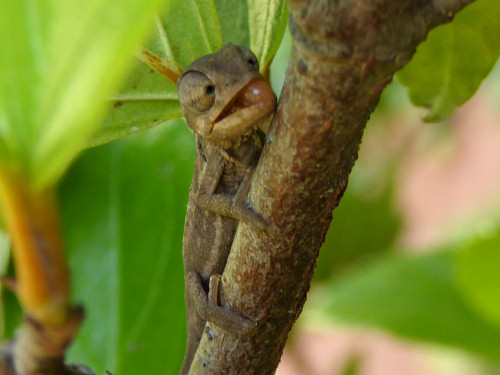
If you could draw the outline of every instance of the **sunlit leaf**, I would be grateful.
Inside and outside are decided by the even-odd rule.
[[[146,34],[163,0],[147,0],[139,2],[131,0],[48,1],[8,0],[0,2],[0,115],[0,164],[19,169],[36,186],[40,188],[55,183],[72,159],[84,144],[104,114],[105,104],[104,98],[109,97],[125,72],[133,49]]]
[[[425,117],[426,121],[442,121],[452,113],[455,108],[465,102],[474,94],[497,60],[500,52],[500,44],[498,40],[500,33],[500,3],[496,0],[478,0],[467,7],[456,16],[452,23],[438,27],[429,33],[428,40],[419,46],[413,60],[397,75],[401,82],[408,87],[411,99],[415,105],[425,107],[429,110]]]
[[[269,66],[280,44],[285,31],[288,19],[288,10],[286,1],[282,0],[248,0],[249,32],[250,30],[250,49],[255,53],[259,60],[261,66],[264,70]]]
[[[230,0],[215,0],[216,5],[220,20],[223,44],[231,43],[248,47],[255,53],[259,60],[262,69],[268,68],[281,43],[286,27],[288,19],[288,9],[285,0],[251,0],[234,2]]]
[[[109,114],[88,145],[102,144],[164,123],[172,119],[182,116],[177,97],[176,84],[161,74],[151,66],[147,65],[145,58],[136,61],[134,68],[120,92],[111,99]],[[178,73],[198,57],[215,52],[222,46],[219,22],[213,0],[170,0],[162,13],[161,17],[156,17],[153,35],[145,47],[144,51],[158,60],[165,66],[171,65],[178,69]],[[143,51],[137,50],[136,57],[141,58]]]
[[[136,62],[134,68],[120,92],[112,97],[108,103],[109,111],[105,120],[98,129],[89,143],[90,146],[98,145],[156,126],[163,124],[172,119],[178,118],[182,116],[177,96],[176,87],[174,83],[161,75],[155,70],[141,62]]]
[[[286,30],[284,35],[280,46],[278,49],[270,67],[270,81],[274,91],[279,96],[281,92],[285,77],[287,68],[291,55],[292,38],[288,30]]]

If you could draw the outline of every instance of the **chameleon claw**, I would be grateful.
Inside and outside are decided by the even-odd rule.
[[[219,296],[219,290],[221,275],[215,274],[210,277],[208,297],[207,316],[207,321],[208,321],[227,331],[235,333],[244,334],[249,332],[257,326],[257,322],[252,321],[229,309],[220,306],[218,302]]]
[[[216,274],[215,274],[210,277],[209,282],[208,302],[214,306],[218,306],[219,305],[218,301],[219,293],[219,285],[221,277],[220,275]]]
[[[233,311],[226,307],[222,307],[219,303],[221,276],[217,274],[210,276],[208,294],[203,288],[200,275],[194,271],[190,271],[186,280],[192,293],[190,297],[194,302],[197,314],[204,320],[208,321],[225,330],[230,332],[242,334],[247,333],[252,329],[256,327],[257,323],[249,319],[245,318],[238,313]]]

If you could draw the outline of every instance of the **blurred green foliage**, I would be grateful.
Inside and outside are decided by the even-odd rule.
[[[495,361],[500,360],[500,329],[490,322],[469,303],[459,285],[457,259],[460,253],[443,250],[422,256],[396,256],[384,257],[367,266],[360,267],[350,274],[338,280],[332,280],[316,299],[315,308],[308,318],[312,319],[319,318],[342,323],[380,327],[402,337],[448,345],[465,349]]]
[[[42,8],[29,8],[26,1],[8,1],[0,3],[0,46],[4,47],[0,67],[9,74],[0,75],[0,160],[23,165],[39,186],[54,183],[83,145],[109,143],[83,152],[60,184],[61,211],[72,274],[75,301],[86,305],[87,319],[70,352],[68,360],[86,363],[100,373],[106,370],[123,375],[141,373],[177,373],[184,351],[185,328],[181,243],[185,210],[194,157],[193,138],[182,121],[167,122],[181,116],[174,84],[143,63],[137,61],[111,104],[103,100],[118,85],[118,78],[125,70],[130,52],[150,24],[154,24],[153,36],[144,46],[160,58],[186,67],[192,60],[229,42],[254,47],[264,68],[278,52],[270,72],[274,88],[280,89],[290,52],[291,40],[289,34],[277,52],[287,19],[284,1],[279,1],[169,0],[161,17],[151,17],[157,2],[150,0],[150,8],[138,10],[132,7],[143,2],[90,1],[82,7]],[[394,244],[400,233],[401,219],[393,206],[394,167],[377,177],[387,182],[378,190],[371,172],[357,165],[339,209],[335,210],[333,224],[321,252],[315,281],[321,283],[322,303],[311,302],[314,313],[329,321],[378,327],[412,339],[460,347],[490,359],[499,360],[500,332],[498,326],[498,238],[472,240],[467,248],[453,251],[445,248],[434,254],[417,257],[394,255]],[[470,56],[471,52],[488,63],[469,64],[467,70],[457,70],[455,64],[442,64],[442,54],[425,52],[425,42],[415,57],[416,63],[400,76],[412,94],[427,77],[441,86],[418,95],[426,100],[416,103],[434,106],[436,116],[442,116],[469,97],[486,75],[492,60],[488,47],[464,51],[469,45],[453,43],[448,39],[435,42],[431,41],[455,56]],[[3,298],[5,334],[11,335],[21,316],[10,293]],[[472,24],[486,24],[492,15],[472,10]],[[49,78],[44,52],[54,58],[64,52]],[[111,111],[92,138],[88,138],[108,105]],[[41,112],[40,102],[46,82],[52,90]],[[53,36],[35,21],[56,22]],[[385,111],[400,105],[398,100],[381,100]],[[106,19],[106,3],[113,3],[113,17]],[[156,126],[146,132],[108,143],[112,140]],[[396,85],[389,89],[397,99],[402,89]],[[48,41],[56,36],[62,38],[45,51]],[[448,76],[448,87],[432,76]],[[471,41],[481,40],[483,34],[470,33]],[[39,126],[37,118],[55,119]],[[441,95],[444,88],[461,95]],[[356,373],[357,361],[345,373]],[[467,86],[467,90],[457,89],[451,83]],[[100,35],[116,27],[108,37]],[[65,35],[68,24],[75,29]],[[6,50],[13,58],[3,59]],[[101,57],[99,47],[106,51]]]
[[[458,281],[465,298],[477,312],[489,320],[498,328],[500,327],[500,231],[488,237],[480,238],[472,242],[457,255],[458,273]]]
[[[159,0],[147,0],[139,2],[135,0],[91,0],[83,2],[73,0],[58,2],[51,1],[7,0],[0,2],[0,94],[0,167],[14,169],[36,187],[42,189],[55,184],[77,153],[81,149],[104,115],[105,105],[104,98],[109,97],[119,84],[131,59],[131,52],[146,34],[152,24],[152,17],[163,1]]]
[[[428,112],[425,117],[425,121],[444,121],[457,107],[465,102],[476,92],[484,78],[488,75],[498,59],[500,48],[499,38],[500,34],[500,2],[496,0],[478,0],[467,7],[455,17],[452,23],[440,26],[430,32],[427,41],[419,46],[416,54],[412,60],[398,75],[401,82],[408,87],[411,99],[415,105],[427,108]]]
[[[327,280],[348,270],[357,267],[361,263],[367,262],[390,250],[399,233],[401,225],[401,219],[395,211],[391,191],[387,188],[375,197],[368,197],[348,189],[344,195],[338,208],[334,210],[332,223],[322,247],[314,277],[314,281],[318,282]]]
[[[350,359],[345,367],[342,372],[342,375],[355,375],[360,374],[361,361],[361,357],[355,356]]]

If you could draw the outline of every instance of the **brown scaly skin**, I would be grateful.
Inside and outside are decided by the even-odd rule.
[[[246,332],[257,324],[221,306],[219,299],[220,276],[224,270],[236,230],[240,221],[264,230],[266,225],[262,218],[244,204],[253,171],[261,154],[267,124],[276,107],[276,97],[268,85],[261,81],[257,59],[249,49],[228,44],[215,54],[205,56],[192,63],[178,80],[178,92],[182,110],[188,125],[195,132],[196,150],[196,160],[185,225],[183,248],[186,287],[185,292],[188,331],[186,353],[181,375],[188,372],[206,323],[210,321],[225,330],[237,333]]]

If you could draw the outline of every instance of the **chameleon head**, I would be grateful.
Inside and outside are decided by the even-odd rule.
[[[182,111],[190,128],[204,138],[216,143],[227,143],[249,133],[267,120],[276,109],[276,97],[269,85],[263,82],[263,78],[259,71],[259,66],[256,56],[246,48],[229,44],[214,54],[205,56],[193,62],[179,78],[177,88]]]

